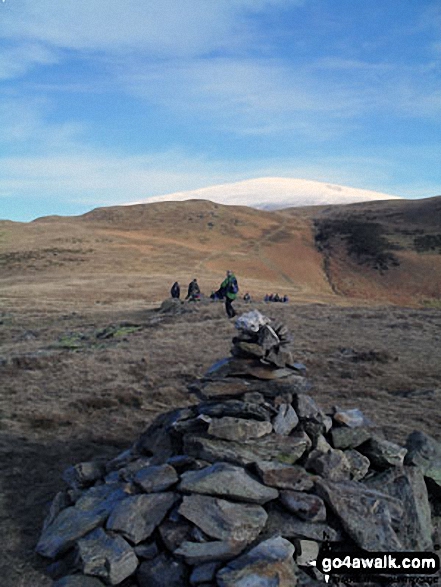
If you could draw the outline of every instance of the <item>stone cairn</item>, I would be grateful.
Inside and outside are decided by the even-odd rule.
[[[411,433],[404,448],[384,439],[358,409],[335,409],[326,415],[310,395],[304,366],[293,361],[288,346],[291,339],[286,328],[254,311],[240,317],[236,324],[240,334],[233,339],[232,357],[215,364],[203,378],[189,387],[200,403],[163,414],[156,419],[131,448],[107,463],[83,462],[68,469],[63,476],[69,487],[54,498],[36,549],[39,554],[53,560],[48,569],[57,587],[99,587],[106,584],[133,587],[282,587],[325,585],[325,577],[310,563],[328,546],[345,551],[433,551],[437,543],[438,501],[441,489],[441,444],[421,432]]]

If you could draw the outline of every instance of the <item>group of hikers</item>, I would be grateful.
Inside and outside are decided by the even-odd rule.
[[[236,298],[239,291],[238,283],[236,278],[232,271],[228,270],[225,278],[220,285],[219,289],[211,294],[210,298],[213,300],[225,300],[225,304],[226,312],[229,318],[236,316],[236,313],[232,305],[233,302]],[[201,291],[196,278],[194,278],[189,284],[185,300],[194,301],[201,299]],[[180,299],[180,287],[178,282],[175,282],[170,290],[171,298]]]
[[[211,293],[210,298],[213,301],[225,301],[225,306],[226,312],[229,318],[237,316],[232,304],[237,297],[239,290],[237,279],[232,271],[228,270],[224,279],[217,290]],[[202,295],[199,285],[195,277],[188,285],[187,294],[184,300],[193,301],[197,301],[201,299]],[[287,295],[281,296],[277,294],[267,294],[264,298],[264,302],[280,302],[287,303],[289,300]],[[172,298],[180,299],[181,292],[179,283],[176,281],[172,286],[170,292]],[[248,292],[243,296],[243,300],[247,303],[251,303],[251,297]]]
[[[287,303],[289,300],[288,295],[280,296],[276,293],[277,294],[270,294],[265,295],[264,300],[266,302],[280,302]]]

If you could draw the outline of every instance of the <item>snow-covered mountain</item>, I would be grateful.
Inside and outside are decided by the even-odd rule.
[[[398,199],[398,196],[367,190],[321,182],[301,179],[267,177],[213,186],[194,190],[175,193],[147,198],[134,203],[149,203],[169,201],[182,201],[192,199],[202,199],[226,205],[242,205],[265,210],[271,210],[295,207],[317,205],[347,204],[357,202],[392,199]]]

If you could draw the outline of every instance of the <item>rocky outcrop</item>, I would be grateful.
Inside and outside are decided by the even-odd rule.
[[[193,405],[159,416],[129,449],[105,465],[83,462],[69,469],[64,476],[68,488],[55,497],[36,548],[39,554],[54,561],[50,569],[58,587],[117,585],[131,587],[289,587],[321,584],[323,577],[309,562],[317,557],[326,543],[337,545],[343,550],[364,549],[370,551],[429,551],[434,548],[431,503],[439,488],[440,444],[419,432],[410,436],[405,448],[383,439],[359,410],[335,409],[327,415],[310,396],[304,366],[294,362],[286,343],[291,339],[286,329],[253,312],[238,319],[239,335],[233,339],[233,357],[219,362],[188,391],[199,399]]]

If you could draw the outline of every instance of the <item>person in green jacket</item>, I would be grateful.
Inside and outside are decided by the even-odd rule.
[[[227,271],[225,280],[221,284],[219,289],[225,297],[225,304],[226,312],[229,318],[236,316],[236,313],[231,303],[236,299],[239,289],[236,277],[231,271]]]

